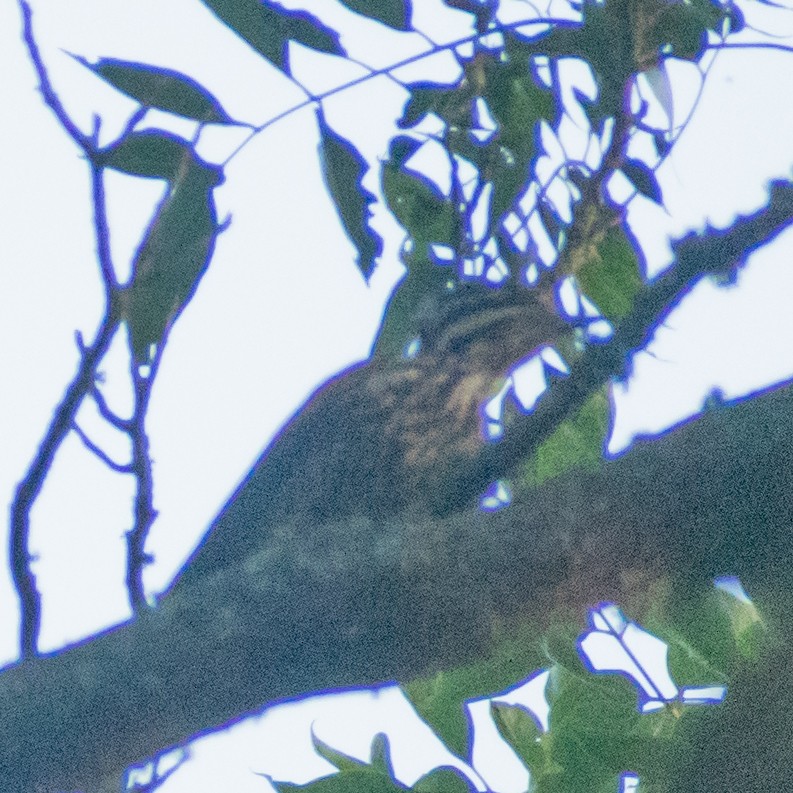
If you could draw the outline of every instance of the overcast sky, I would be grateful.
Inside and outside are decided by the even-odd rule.
[[[217,163],[246,143],[228,163],[225,183],[216,193],[220,214],[234,219],[197,294],[174,330],[148,415],[154,455],[158,517],[149,545],[158,557],[145,581],[152,594],[165,588],[223,502],[274,432],[322,380],[368,353],[387,296],[402,273],[399,255],[403,232],[382,207],[373,221],[386,242],[381,264],[369,287],[358,276],[352,244],[345,238],[321,180],[314,109],[308,105],[280,119],[248,142],[249,129],[207,129],[200,137],[199,153]],[[91,337],[101,312],[102,291],[96,268],[87,170],[75,147],[40,100],[21,39],[19,10],[10,2],[0,7],[0,105],[5,109],[0,139],[3,232],[0,236],[2,363],[6,378],[0,488],[8,502],[78,361],[74,330]],[[188,73],[216,95],[232,118],[260,126],[319,92],[363,74],[362,62],[377,69],[424,51],[427,39],[415,32],[394,34],[345,10],[336,0],[290,0],[282,5],[313,10],[342,33],[342,43],[356,63],[294,47],[289,60],[303,87],[268,64],[194,0],[66,1],[56,4],[33,2],[36,34],[56,88],[76,122],[87,129],[95,112],[101,114],[103,141],[117,137],[136,105],[99,81],[66,53],[140,61]],[[631,204],[631,224],[646,248],[652,273],[668,265],[668,238],[710,223],[720,228],[763,204],[767,179],[788,176],[793,162],[793,104],[789,100],[793,61],[786,51],[753,49],[724,52],[700,69],[673,63],[676,124],[692,115],[684,134],[658,171],[666,212]],[[647,352],[636,355],[633,381],[615,386],[616,420],[608,444],[613,454],[627,447],[636,435],[660,431],[696,413],[714,387],[733,399],[793,376],[793,313],[791,309],[793,232],[787,232],[771,248],[757,252],[730,290],[703,281],[660,329]],[[33,514],[32,541],[44,604],[42,648],[55,649],[129,616],[122,579],[132,483],[104,468],[72,435],[65,442]],[[372,161],[385,150],[405,98],[405,90],[384,76],[336,95],[324,110]],[[116,266],[123,274],[163,186],[117,175],[108,179],[111,242]],[[365,746],[385,708],[409,709],[396,690],[387,692],[371,710],[372,695],[363,693],[343,710],[325,700],[323,720],[362,730],[363,738],[349,737],[348,750]],[[435,0],[421,0],[413,19],[416,29],[442,43],[470,33],[470,19]],[[16,599],[8,576],[0,576],[0,662],[16,658]],[[103,365],[108,396],[122,414],[130,401],[123,344],[119,338]],[[164,791],[203,790],[214,768],[228,786],[231,771],[211,759],[219,749],[202,746],[209,760],[187,766]],[[774,45],[790,43],[791,13],[754,3],[746,4],[748,18],[774,33]],[[457,60],[447,52],[402,69],[399,79],[457,79]],[[121,459],[126,444],[86,409],[79,418],[95,440]],[[283,733],[274,715],[245,728],[258,747],[255,764],[263,769],[262,736]],[[193,137],[193,124],[152,112],[145,123]],[[293,766],[308,778],[324,769],[305,746]],[[262,779],[241,773],[236,790],[261,790]],[[284,762],[284,749],[270,739],[271,763]]]

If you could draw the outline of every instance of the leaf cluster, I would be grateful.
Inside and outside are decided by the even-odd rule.
[[[464,715],[465,702],[490,696],[490,715],[501,737],[530,772],[530,793],[575,793],[583,789],[613,793],[619,788],[619,777],[626,772],[637,774],[642,788],[657,793],[671,793],[686,769],[690,750],[703,726],[720,721],[724,706],[687,705],[672,701],[660,711],[642,715],[636,707],[636,691],[627,679],[609,674],[593,674],[584,667],[574,648],[580,628],[559,614],[543,631],[529,621],[511,627],[510,635],[494,640],[490,656],[468,666],[448,670],[408,683],[404,690],[419,713],[453,753],[466,758],[474,736]],[[738,690],[746,670],[756,668],[775,647],[779,636],[763,619],[757,607],[717,590],[698,591],[657,581],[644,609],[643,625],[669,644],[669,668],[677,685],[727,684],[728,698],[745,695]],[[369,764],[347,757],[315,738],[315,750],[339,769],[334,775],[300,788],[309,791],[405,790],[405,786],[393,778],[387,736],[376,735]],[[501,703],[498,693],[510,687],[529,670],[541,668],[551,670],[545,693],[550,707],[550,729],[545,733],[525,707]],[[446,793],[474,788],[456,769],[437,768],[410,788],[416,791]],[[279,784],[281,791],[295,787]]]

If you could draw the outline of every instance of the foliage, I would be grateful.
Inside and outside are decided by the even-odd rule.
[[[513,441],[513,465],[489,464],[486,451],[472,464],[499,477],[517,469],[530,487],[598,466],[608,418],[604,384],[624,370],[627,355],[696,278],[707,272],[730,273],[745,250],[727,247],[715,258],[692,241],[663,285],[647,283],[643,256],[626,221],[630,202],[639,201],[662,213],[664,197],[655,171],[686,128],[675,120],[666,63],[671,57],[697,63],[744,26],[740,11],[732,2],[645,0],[574,1],[556,15],[526,6],[524,16],[509,16],[509,3],[450,0],[445,5],[470,13],[471,33],[463,40],[437,46],[386,69],[367,68],[372,77],[385,74],[409,94],[381,161],[372,162],[347,132],[337,129],[327,104],[345,85],[317,95],[306,89],[302,107],[314,106],[324,178],[341,226],[357,249],[361,278],[368,282],[377,270],[384,245],[371,220],[376,203],[384,202],[404,228],[406,278],[391,299],[375,354],[394,363],[423,331],[423,313],[473,285],[482,290],[513,289],[571,326],[554,344],[570,371],[567,388],[553,388],[530,419],[507,416],[508,430],[534,418],[539,429],[529,442]],[[207,163],[195,151],[204,124],[243,128],[253,139],[277,118],[257,127],[234,120],[213,94],[186,74],[102,56],[94,62],[74,56],[95,77],[140,104],[117,142],[100,146],[100,119],[88,135],[73,123],[53,88],[33,34],[31,10],[23,0],[24,34],[44,99],[85,156],[94,189],[98,258],[106,302],[101,328],[91,344],[78,337],[82,359],[12,505],[11,564],[22,607],[21,648],[28,661],[37,654],[41,602],[30,567],[29,516],[49,467],[82,402],[92,398],[105,419],[129,437],[133,460],[119,466],[82,435],[80,440],[107,465],[136,479],[135,521],[128,534],[127,584],[133,612],[146,614],[142,579],[147,533],[155,518],[146,418],[151,391],[172,328],[201,285],[225,222],[218,220],[213,191],[224,181],[223,166]],[[519,624],[493,645],[490,657],[407,685],[417,709],[456,752],[465,753],[470,738],[460,702],[506,688],[532,668],[550,668],[551,730],[542,734],[524,712],[496,703],[491,713],[502,736],[530,768],[536,791],[615,790],[619,773],[628,767],[641,775],[643,789],[664,791],[692,736],[696,707],[671,703],[658,713],[639,715],[626,681],[585,673],[574,648],[578,629],[558,614],[542,626]],[[643,613],[644,625],[671,644],[670,669],[680,684],[728,681],[764,655],[765,632],[759,610],[744,603],[720,611],[712,593],[695,598],[690,582],[674,583],[668,592],[658,585]],[[339,34],[313,14],[286,9],[280,2],[204,0],[205,5],[273,65],[289,74],[291,42],[342,58],[349,57]],[[164,180],[167,192],[140,244],[129,283],[118,283],[110,258],[101,180],[108,170]],[[378,736],[369,764],[345,757],[317,739],[316,750],[341,770],[315,787],[331,790],[393,790],[388,741]],[[120,327],[126,327],[135,404],[129,421],[111,413],[97,389],[98,365]],[[346,1],[347,9],[396,33],[411,33],[413,5],[402,0]],[[398,80],[399,68],[440,52],[452,53],[460,71],[457,81]],[[153,108],[196,122],[196,139],[137,129],[137,123]],[[417,791],[448,791],[468,785],[458,774],[445,768],[416,784]],[[670,120],[665,128],[650,126],[649,104],[655,102]],[[640,95],[637,76],[646,76],[654,96]],[[478,480],[459,468],[463,488]],[[628,197],[615,197],[614,183],[625,186]],[[646,142],[641,159],[631,145]]]
[[[578,279],[582,289],[602,311],[604,316],[613,322],[619,322],[629,314],[633,306],[633,300],[643,286],[639,273],[639,265],[634,247],[624,229],[615,227],[607,231],[598,247],[597,252],[580,270]]]
[[[582,469],[591,470],[600,466],[603,460],[602,450],[603,442],[607,429],[609,405],[606,395],[602,392],[593,394],[576,414],[560,424],[551,436],[538,447],[533,455],[526,461],[523,473],[526,483],[532,486],[539,486],[545,481],[570,470]]]
[[[483,697],[490,698],[490,713],[500,735],[530,771],[532,793],[572,793],[583,789],[611,793],[617,790],[620,776],[628,768],[640,778],[642,788],[657,793],[671,793],[679,788],[669,781],[682,778],[690,748],[705,720],[718,720],[720,713],[707,706],[670,702],[657,712],[642,714],[636,709],[636,692],[627,679],[611,675],[594,675],[586,670],[574,648],[580,628],[558,615],[544,631],[528,622],[512,627],[510,634],[495,642],[489,659],[409,683],[405,689],[418,711],[455,754],[466,758],[474,735],[463,714],[465,703]],[[759,662],[774,648],[780,634],[765,623],[756,606],[715,589],[700,592],[696,599],[686,592],[685,607],[681,608],[680,594],[667,584],[658,585],[648,599],[649,605],[644,624],[669,643],[669,668],[679,686],[702,684],[702,680],[727,684],[729,697],[743,694],[732,687],[744,669]],[[348,758],[315,739],[315,750],[339,769],[337,773],[302,788],[314,791],[394,790],[403,787],[391,778],[387,741],[379,735],[373,744],[371,764]],[[544,731],[527,708],[498,701],[503,695],[491,693],[514,684],[518,671],[540,667],[551,671],[545,693],[550,707],[550,730]],[[457,771],[439,770],[417,782],[412,790],[445,793],[474,788]],[[753,646],[749,658],[746,653],[747,641]],[[281,783],[279,790],[295,789]]]
[[[507,29],[502,46],[483,47],[466,63],[464,80],[451,92],[436,87],[414,90],[400,123],[407,135],[395,138],[383,173],[385,196],[409,234],[409,277],[389,309],[379,348],[397,351],[417,329],[414,316],[427,293],[454,289],[456,279],[525,279],[531,284],[574,275],[582,297],[615,327],[630,314],[643,285],[634,244],[625,225],[624,208],[608,210],[601,202],[607,179],[619,169],[640,196],[660,206],[664,201],[652,165],[627,154],[628,140],[641,117],[627,118],[622,107],[634,73],[657,68],[664,54],[692,60],[700,56],[706,30],[740,28],[740,14],[733,8],[704,1],[685,4],[611,2],[586,5],[583,26],[552,28],[546,36],[529,42]],[[552,730],[543,735],[525,711],[494,704],[492,713],[502,735],[532,771],[532,791],[616,791],[620,774],[628,767],[640,775],[642,789],[663,792],[691,737],[689,708],[671,705],[654,714],[639,715],[625,681],[585,674],[573,649],[575,632],[566,624],[555,624],[544,636],[496,645],[493,659],[410,684],[406,689],[417,709],[456,752],[464,753],[469,737],[460,702],[502,688],[516,677],[516,656],[530,669],[540,653],[551,666]],[[692,682],[716,675],[723,681],[740,660],[747,635],[715,607],[713,594],[681,614],[665,610],[658,592],[649,618],[657,633],[671,640],[670,666],[678,680]],[[575,415],[562,422],[525,462],[525,477],[535,486],[574,466],[599,466],[608,410],[603,392],[594,392]],[[551,124],[582,109],[596,134],[608,141],[605,122],[612,121],[611,138],[598,162],[564,159],[556,173],[566,181],[568,207],[550,197],[554,176],[542,183],[538,161],[555,144]],[[442,120],[442,131],[431,145],[442,144],[452,171],[452,185],[446,191],[431,177],[405,178],[412,159],[430,140],[408,134],[431,114]],[[543,262],[537,247],[519,243],[504,219],[530,196],[533,175],[537,179],[535,235],[544,232],[558,250]],[[314,785],[335,790],[389,789],[382,760],[369,767],[337,761],[340,773]],[[592,68],[598,89],[592,94],[573,88],[574,102],[565,104],[558,70],[567,57],[580,57]],[[539,55],[551,57],[547,65],[556,78],[545,91],[531,65]],[[494,135],[479,135],[477,112],[487,113]],[[652,130],[660,154],[675,142],[660,130]],[[460,790],[461,780],[453,774],[431,790]],[[485,203],[487,217],[478,230],[473,216]],[[441,272],[432,250],[448,249]],[[401,336],[402,344],[389,342],[389,335]],[[339,759],[318,748],[327,759]],[[488,278],[497,265],[497,278]]]

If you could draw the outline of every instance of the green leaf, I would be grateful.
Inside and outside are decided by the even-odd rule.
[[[546,748],[549,742],[542,739],[545,737],[530,714],[524,708],[493,702],[490,709],[493,720],[500,734],[527,765],[533,776],[539,776],[548,771],[546,767],[550,760]]]
[[[422,118],[427,112],[434,112],[448,124],[463,125],[470,116],[468,103],[455,91],[455,87],[438,87],[434,85],[430,87],[419,87],[412,89],[410,97],[406,103],[403,115],[399,122],[400,129],[410,127]]]
[[[615,2],[584,3],[584,19],[582,25],[555,26],[543,40],[532,45],[535,53],[548,55],[552,58],[576,57],[588,63],[594,72],[599,88],[599,102],[589,108],[601,118],[619,114],[622,109],[622,98],[625,82],[635,71],[634,55],[632,43],[634,37],[630,18],[623,4]]]
[[[391,793],[395,791],[404,790],[405,786],[393,779],[390,758],[388,739],[384,734],[378,733],[372,741],[371,763],[362,762],[333,748],[319,738],[312,731],[312,743],[318,754],[339,769],[339,773],[310,784],[311,793],[341,793],[363,791],[375,793]]]
[[[134,62],[103,58],[92,64],[82,57],[75,56],[80,63],[114,87],[147,107],[155,108],[201,122],[229,124],[236,123],[226,113],[213,95],[191,78],[179,72]]]
[[[391,763],[390,746],[388,736],[384,733],[377,733],[372,741],[370,754],[371,762],[371,767],[375,771],[391,778],[393,777],[393,771]]]
[[[450,245],[457,250],[458,244],[457,236],[459,219],[451,200],[439,197],[431,188],[415,175],[407,173],[399,167],[396,162],[390,162],[383,169],[383,189],[390,209],[406,229],[410,237],[414,242],[415,257],[425,256],[427,247],[431,243],[441,243]]]
[[[719,591],[715,593],[720,605],[729,618],[732,637],[741,655],[749,659],[756,659],[759,655],[768,631],[757,607],[753,602],[744,602],[724,592]]]
[[[362,186],[362,179],[368,169],[366,161],[354,147],[327,124],[323,113],[319,111],[318,116],[321,138],[320,152],[326,184],[333,199],[345,230],[358,251],[358,267],[367,279],[372,271],[376,257],[382,252],[383,241],[369,226],[370,206],[377,198]]]
[[[286,45],[290,39],[316,50],[336,54],[343,54],[337,33],[326,26],[314,16],[304,11],[291,11],[273,6],[259,0],[201,0],[218,18],[235,31],[257,51],[279,68],[286,69]]]
[[[447,288],[447,283],[457,277],[449,268],[439,266],[429,259],[429,248],[432,243],[450,244],[456,250],[457,216],[451,201],[438,198],[420,179],[403,171],[399,165],[412,153],[414,144],[401,142],[398,137],[391,145],[391,157],[382,169],[383,189],[389,208],[406,229],[412,244],[412,249],[403,256],[408,269],[408,277],[401,283],[389,302],[378,336],[376,354],[392,357],[401,355],[407,343],[419,334],[425,305],[434,303]]]
[[[592,394],[576,414],[562,422],[555,430],[537,449],[524,465],[524,481],[531,487],[535,487],[570,470],[595,470],[603,463],[603,446],[608,428],[609,414],[608,399],[603,391]]]
[[[645,163],[634,159],[628,159],[622,164],[621,169],[639,193],[660,205],[664,204],[660,186],[657,181],[654,170]]]
[[[343,0],[345,5],[357,13],[374,19],[389,27],[404,31],[410,30],[411,6],[410,0]]]
[[[433,770],[418,780],[412,789],[417,793],[469,793],[475,789],[471,782],[456,768],[450,767],[442,767]]]
[[[340,751],[335,749],[321,739],[312,731],[311,735],[313,747],[318,754],[341,771],[347,771],[365,768],[367,764]]]
[[[672,590],[667,603],[653,609],[643,622],[646,628],[669,643],[669,669],[675,682],[680,686],[724,683],[738,656],[735,638],[731,630],[730,620],[727,611],[722,608],[722,599],[728,597],[719,592],[708,581]]]
[[[578,282],[582,290],[598,307],[605,317],[614,323],[618,322],[630,313],[635,299],[644,286],[639,270],[638,259],[633,245],[622,227],[618,226],[610,229],[598,247],[596,256],[590,258],[577,274]]]
[[[406,790],[405,786],[390,778],[374,771],[369,767],[364,765],[357,768],[343,771],[310,783],[304,786],[287,785],[279,782],[276,789],[284,793],[297,793],[297,791],[305,791],[309,793],[395,793]]]
[[[405,692],[420,715],[455,754],[464,756],[468,749],[468,724],[463,712],[461,703],[466,700],[491,695],[514,685],[531,671],[547,665],[539,647],[536,629],[532,624],[512,625],[508,634],[497,636],[493,643],[489,656],[468,665],[440,672],[430,677],[414,680],[405,687]]]
[[[652,32],[655,42],[659,48],[669,45],[675,57],[694,61],[700,54],[706,40],[706,31],[719,29],[723,16],[732,16],[718,3],[707,0],[687,0],[689,1],[663,5],[656,26]]]
[[[186,166],[198,168],[193,174],[203,173],[205,180],[213,186],[219,184],[223,180],[222,170],[199,159],[187,142],[173,135],[154,131],[146,131],[127,135],[118,143],[100,152],[96,157],[97,164],[132,175],[150,178],[157,178],[174,181]]]
[[[536,153],[535,138],[537,126],[541,118],[551,122],[557,113],[554,95],[535,83],[529,64],[530,49],[527,45],[508,39],[506,47],[507,61],[503,63],[493,57],[485,66],[485,88],[482,95],[498,125],[498,135],[490,145],[501,156],[491,156],[486,168],[491,172],[494,189],[492,209],[494,219],[500,218],[514,203],[518,195],[525,187]],[[504,156],[505,149],[509,156]]]
[[[125,161],[125,155],[139,166],[138,172],[148,170],[148,174],[169,178],[169,190],[159,207],[136,254],[134,263],[132,284],[123,292],[123,312],[129,328],[131,345],[136,362],[148,362],[151,345],[159,345],[167,332],[191,299],[210,262],[217,236],[223,227],[218,224],[212,190],[222,179],[222,171],[200,160],[190,149],[168,137],[151,133],[140,133],[119,144],[118,160]],[[148,146],[162,154],[165,161],[154,161],[148,168],[136,158],[143,158]],[[120,165],[111,156],[106,164],[116,167]]]

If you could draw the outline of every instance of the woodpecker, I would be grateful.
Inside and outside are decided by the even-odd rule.
[[[556,342],[570,327],[537,298],[537,293],[521,287],[494,291],[483,285],[472,285],[442,305],[426,329],[425,343],[415,357],[376,356],[323,385],[295,415],[257,462],[184,574],[188,580],[238,563],[267,544],[270,527],[288,524],[306,532],[330,522],[360,518],[386,522],[422,506],[422,499],[441,474],[474,457],[486,442],[482,434],[480,406],[497,392],[511,366],[543,344]]]

